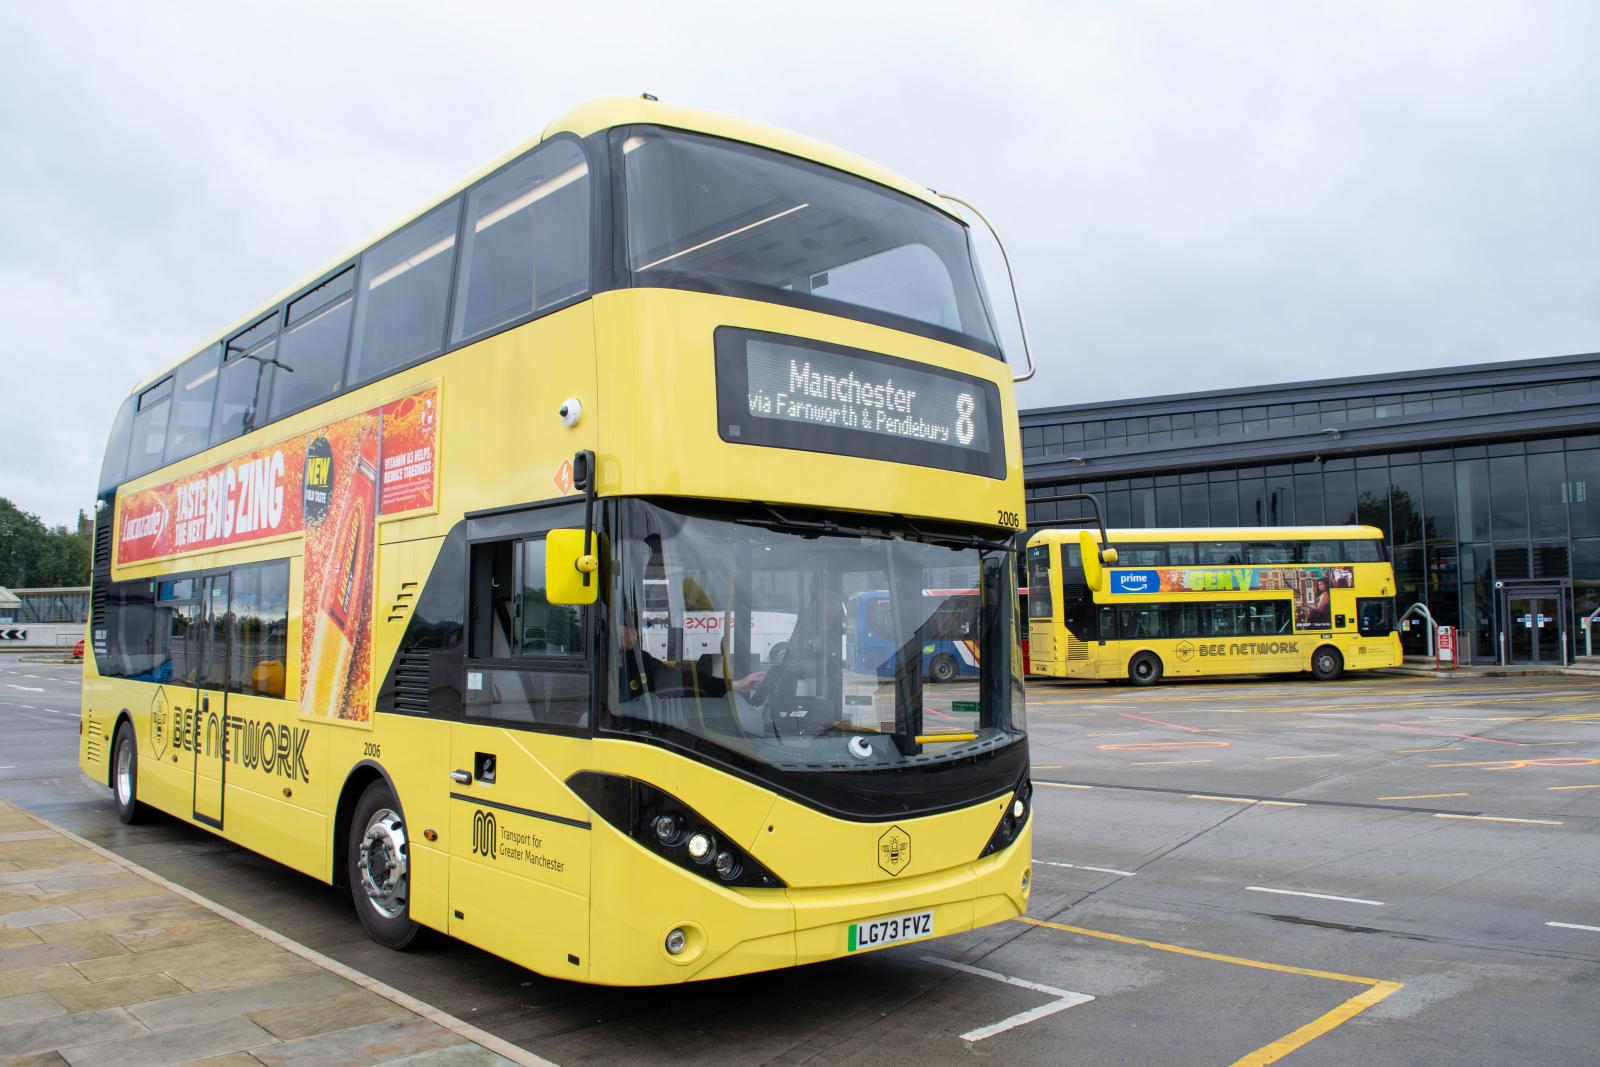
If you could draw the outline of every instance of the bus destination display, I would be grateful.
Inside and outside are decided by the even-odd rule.
[[[717,333],[717,366],[720,431],[724,440],[913,463],[994,476],[1004,461],[998,441],[992,440],[991,427],[998,427],[998,389],[990,382],[864,351],[725,327]]]

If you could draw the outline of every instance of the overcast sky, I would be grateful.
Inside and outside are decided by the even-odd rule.
[[[269,297],[591,96],[649,91],[667,101],[735,113],[829,140],[982,206],[1008,238],[1041,371],[1019,394],[1024,407],[1480,361],[1556,355],[1600,349],[1600,63],[1600,6],[1593,3],[1108,3],[971,4],[525,3],[87,4],[63,2],[0,5],[0,365],[4,426],[0,494],[58,524],[89,506],[113,410],[135,381],[176,360]]]

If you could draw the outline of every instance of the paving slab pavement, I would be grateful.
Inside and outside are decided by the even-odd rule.
[[[226,1062],[291,1067],[304,1064],[542,1064],[546,1062],[184,889],[0,799],[0,1064],[153,1067],[226,1057]]]

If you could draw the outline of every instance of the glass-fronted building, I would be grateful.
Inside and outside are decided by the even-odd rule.
[[[1102,498],[1110,527],[1367,524],[1383,529],[1396,572],[1399,610],[1423,602],[1439,624],[1460,627],[1464,657],[1475,663],[1558,664],[1584,652],[1583,618],[1600,608],[1600,353],[1029,410],[1021,413],[1030,528],[1078,524],[1089,518],[1086,504],[1048,499],[1081,491]],[[1425,651],[1425,631],[1418,625],[1402,635],[1410,653]]]

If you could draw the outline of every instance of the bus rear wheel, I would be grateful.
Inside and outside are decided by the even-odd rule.
[[[144,814],[144,808],[137,799],[137,746],[132,725],[124,721],[117,729],[112,752],[112,768],[111,783],[118,817],[125,825],[139,822]]]
[[[375,781],[366,788],[352,813],[347,852],[347,878],[355,908],[371,939],[390,949],[403,950],[415,939],[421,927],[409,918],[409,848],[401,809],[386,781]]]
[[[1163,673],[1163,666],[1159,657],[1150,652],[1141,652],[1133,657],[1128,667],[1128,681],[1137,686],[1150,686],[1159,682]]]
[[[1343,668],[1342,657],[1335,647],[1325,646],[1314,651],[1311,662],[1311,671],[1313,678],[1319,681],[1330,681],[1339,677]]]
[[[947,654],[942,654],[933,658],[929,666],[928,675],[931,680],[938,683],[947,683],[954,680],[958,673],[958,667],[953,657]]]

